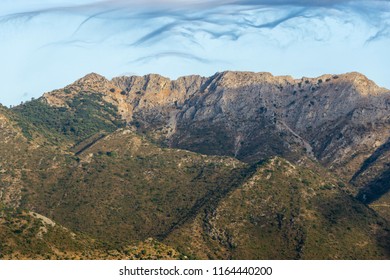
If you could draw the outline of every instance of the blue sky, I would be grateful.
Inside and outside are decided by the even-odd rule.
[[[149,73],[156,73],[173,78],[190,74],[211,75],[218,71],[229,70],[266,71],[278,75],[307,76],[312,77],[327,73],[361,72],[380,85],[390,88],[390,1],[300,0],[180,0],[149,0],[145,1],[125,0],[98,1],[90,0],[61,0],[57,1],[39,0],[1,0],[0,5],[0,102],[5,105],[14,105],[32,98],[41,96],[44,92],[63,87],[90,72],[95,72],[110,78],[121,75],[141,75]]]

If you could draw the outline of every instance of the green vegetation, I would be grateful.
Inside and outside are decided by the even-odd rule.
[[[324,180],[322,176],[314,174],[311,170],[293,165],[281,158],[275,158],[261,165],[255,174],[239,187],[226,196],[216,205],[207,207],[193,220],[170,234],[167,240],[168,244],[174,245],[188,255],[194,255],[198,258],[230,259],[389,259],[389,227],[386,222],[371,210],[343,192],[334,186],[332,180]]]
[[[118,248],[107,242],[100,242],[80,233],[76,234],[67,229],[48,220],[44,217],[32,212],[20,211],[15,211],[11,209],[5,209],[0,207],[0,259],[57,259],[61,260],[80,259],[180,259],[186,257],[172,248],[150,238],[144,242]]]
[[[27,137],[31,138],[30,128],[27,123],[30,123],[37,127],[65,136],[70,139],[79,142],[101,131],[112,132],[125,125],[117,113],[117,108],[113,105],[107,102],[102,99],[102,94],[96,93],[92,94],[82,92],[66,103],[66,107],[52,107],[47,104],[41,99],[31,101],[13,108],[13,111],[24,117],[23,121],[19,121],[20,126]]]
[[[61,169],[63,173],[53,173],[41,184],[31,184],[30,189],[30,197],[25,207],[35,205],[42,214],[54,213],[50,217],[71,229],[83,232],[100,239],[124,245],[130,242],[145,240],[150,237],[161,238],[196,213],[201,206],[230,188],[238,180],[243,180],[246,171],[245,164],[233,159],[217,157],[208,157],[184,151],[159,148],[127,130],[120,130],[100,140],[86,150],[78,154],[78,160],[74,159]],[[62,203],[52,203],[59,200]]]

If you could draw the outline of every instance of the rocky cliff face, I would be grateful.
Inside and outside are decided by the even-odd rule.
[[[390,91],[379,87],[360,73],[350,73],[342,75],[326,75],[316,78],[304,78],[296,80],[290,77],[275,77],[268,73],[234,72],[223,72],[208,78],[194,76],[186,77],[173,81],[155,75],[114,79],[115,84],[126,91],[127,99],[134,107],[132,120],[138,130],[147,133],[157,140],[164,141],[173,147],[178,147],[209,154],[228,155],[250,162],[254,162],[273,155],[279,155],[295,159],[303,154],[316,159],[345,178],[351,179],[366,159],[376,150],[388,141],[390,134]]]
[[[167,78],[153,74],[142,77],[119,77],[109,81],[96,74],[90,74],[64,89],[45,94],[44,99],[52,106],[64,106],[63,102],[81,91],[92,93],[97,92],[103,93],[104,100],[118,106],[118,112],[134,129],[155,141],[171,147],[181,148],[206,154],[233,156],[241,160],[252,163],[277,155],[293,160],[306,156],[318,161],[344,178],[349,179],[355,178],[362,165],[373,153],[387,142],[390,136],[390,90],[381,88],[361,74],[354,72],[341,75],[324,75],[317,78],[294,79],[289,76],[276,77],[268,73],[236,72],[229,71],[216,74],[208,78],[197,76],[182,77],[173,81]],[[364,185],[361,180],[352,180],[360,187]]]

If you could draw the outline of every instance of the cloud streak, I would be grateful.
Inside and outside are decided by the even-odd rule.
[[[312,1],[304,0],[231,0],[201,1],[197,0],[177,1],[173,0],[169,1],[154,0],[142,1],[141,5],[139,1],[110,0],[112,1],[97,1],[84,4],[77,4],[65,6],[57,6],[36,10],[15,12],[0,17],[0,24],[10,23],[17,24],[27,24],[37,17],[52,15],[67,17],[76,15],[82,18],[80,23],[73,31],[71,40],[78,40],[77,35],[85,36],[89,32],[88,25],[99,24],[103,26],[111,26],[110,36],[115,33],[119,34],[129,32],[136,28],[142,29],[144,33],[132,42],[127,42],[128,46],[137,47],[154,44],[171,37],[181,37],[185,40],[189,40],[197,44],[195,37],[199,33],[207,34],[214,39],[223,38],[229,40],[236,40],[254,29],[273,29],[284,24],[289,28],[288,23],[301,18],[308,20],[313,18],[320,19],[326,16],[331,17],[335,11],[348,11],[348,14],[358,17],[376,31],[365,39],[369,41],[389,37],[388,24],[384,18],[388,18],[390,7],[388,0],[367,1],[323,0]],[[320,9],[321,12],[312,12]],[[84,28],[87,33],[82,33]],[[297,24],[294,21],[291,25]]]
[[[190,60],[194,60],[201,63],[207,64],[212,62],[211,60],[205,59],[188,53],[172,51],[167,51],[169,52],[162,52],[142,57],[139,58],[129,62],[130,65],[133,65],[134,63],[138,63],[151,62],[149,61],[165,58],[178,58]]]
[[[368,55],[372,64],[362,63],[373,69],[389,61],[388,56],[378,60],[375,56],[384,53],[384,47],[390,41],[390,0],[369,1],[365,0],[230,0],[149,0],[145,1],[127,0],[108,0],[102,1],[84,0],[64,0],[59,4],[42,0],[38,6],[27,0],[0,1],[0,39],[2,43],[0,50],[1,59],[15,65],[15,78],[22,69],[34,69],[29,64],[39,64],[42,75],[51,68],[68,67],[68,72],[61,70],[67,75],[76,68],[92,70],[96,72],[100,69],[118,69],[124,64],[134,66],[133,71],[160,71],[179,76],[184,64],[166,65],[167,58],[176,61],[184,60],[187,68],[195,72],[218,70],[227,65],[241,69],[260,67],[268,71],[278,64],[280,71],[291,71],[285,65],[287,61],[291,61],[291,67],[302,67],[302,69],[314,69],[311,64],[313,59],[317,59],[315,48],[319,48],[319,52],[336,56],[339,51],[347,54],[334,63],[343,69],[342,65],[354,65],[357,59]],[[302,50],[308,58],[303,61]],[[8,76],[10,71],[3,70]],[[128,71],[121,68],[119,72]],[[371,52],[365,52],[371,47]]]
[[[195,47],[201,47],[202,43],[199,37],[206,36],[211,39],[218,40],[238,40],[249,33],[258,32],[264,35],[261,30],[271,30],[277,28],[297,32],[296,38],[308,37],[316,33],[315,30],[306,34],[297,34],[308,28],[302,28],[305,24],[310,25],[312,20],[320,20],[324,26],[328,24],[323,18],[334,18],[336,13],[342,11],[347,18],[340,20],[348,21],[348,17],[358,18],[373,30],[366,36],[366,43],[390,37],[388,18],[390,11],[390,0],[365,1],[361,0],[350,1],[344,0],[234,0],[216,0],[212,1],[192,0],[181,1],[175,0],[164,1],[158,0],[137,1],[133,0],[107,0],[105,1],[89,1],[85,2],[66,1],[67,5],[57,6],[53,5],[35,10],[24,8],[24,10],[0,16],[0,26],[25,25],[33,24],[32,20],[42,17],[56,16],[65,18],[70,17],[77,17],[80,21],[68,38],[64,38],[58,42],[45,42],[45,46],[78,42],[84,41],[89,42],[95,41],[99,43],[115,36],[122,36],[128,40],[119,40],[122,46],[133,47],[149,47],[172,39],[186,43]],[[278,41],[278,37],[271,34],[269,40]],[[315,40],[322,40],[317,33]],[[90,39],[92,33],[95,39]]]

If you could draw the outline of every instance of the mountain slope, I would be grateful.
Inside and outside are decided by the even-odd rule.
[[[245,161],[254,162],[273,155],[281,155],[293,159],[303,155],[315,157],[323,164],[346,178],[351,179],[366,159],[389,138],[389,119],[390,97],[389,90],[377,86],[364,76],[356,72],[339,75],[324,75],[317,78],[294,79],[288,76],[275,77],[268,73],[236,72],[221,72],[207,79],[197,76],[182,77],[175,81],[156,75],[114,78],[112,82],[122,89],[127,103],[133,105],[132,123],[137,129],[154,139],[172,146],[188,149],[203,153],[234,156]]]
[[[288,76],[276,77],[268,73],[236,72],[222,72],[211,77],[187,76],[173,81],[155,74],[142,77],[118,77],[110,81],[97,74],[90,74],[68,86],[45,94],[40,98],[13,108],[0,108],[0,195],[0,202],[15,211],[39,213],[63,225],[73,232],[81,232],[101,242],[108,242],[119,252],[123,247],[140,242],[140,246],[153,247],[156,239],[169,244],[192,258],[333,258],[388,258],[388,223],[363,204],[368,204],[389,220],[389,175],[390,93],[358,73],[297,79]],[[158,255],[146,255],[139,250],[133,254],[146,258]],[[271,250],[272,239],[281,246]]]
[[[60,137],[76,142],[80,142],[96,133],[104,131],[108,133],[114,131],[118,128],[124,126],[125,122],[120,116],[118,112],[118,106],[112,99],[106,100],[110,96],[106,92],[96,91],[94,87],[88,88],[78,86],[72,85],[60,91],[54,91],[47,99],[45,95],[39,99],[14,107],[13,111],[19,114],[30,121],[33,125],[56,134]],[[94,78],[96,75],[90,75],[89,79]],[[76,82],[77,85],[82,82]]]
[[[187,149],[202,153],[233,156],[248,162],[255,162],[270,156],[279,155],[296,160],[302,155],[311,156],[346,178],[351,179],[366,159],[390,138],[389,127],[390,94],[388,90],[379,87],[359,73],[351,73],[340,75],[326,75],[316,78],[294,79],[288,76],[275,77],[268,73],[236,72],[229,71],[216,74],[208,78],[197,76],[186,76],[173,81],[158,75],[119,77],[110,81],[96,74],[91,74],[62,89],[45,94],[40,102],[63,111],[74,111],[69,104],[81,105],[84,98],[98,100],[88,100],[110,111],[94,114],[83,108],[77,111],[87,111],[90,117],[112,121],[109,131],[120,124],[119,116],[134,127],[137,131],[146,135],[151,139],[169,146]],[[81,136],[89,136],[101,129],[103,125]],[[21,112],[34,119],[34,116],[24,108]],[[81,126],[76,122],[75,128]]]
[[[386,221],[379,217],[376,213],[344,193],[332,178],[324,178],[322,174],[292,164],[285,160],[276,157],[262,164],[251,178],[225,197],[217,205],[209,205],[194,219],[170,234],[166,242],[176,246],[188,254],[201,258],[232,259],[384,259],[389,258],[389,227]]]
[[[152,239],[147,240],[134,245],[126,246],[119,248],[107,243],[96,240],[80,233],[76,234],[68,229],[41,215],[33,212],[17,211],[8,208],[0,207],[0,259],[32,259],[36,260],[41,259],[113,259],[177,259],[186,257],[173,249]]]
[[[232,156],[249,163],[253,163],[271,156],[278,155],[296,162],[301,156],[307,156],[317,160],[326,167],[354,184],[358,189],[371,187],[361,180],[356,180],[357,174],[378,148],[386,144],[390,136],[390,91],[377,86],[363,75],[355,72],[341,75],[326,75],[316,78],[294,79],[288,76],[275,77],[268,73],[236,72],[223,72],[206,79],[196,76],[186,77],[173,81],[157,76],[121,78],[112,80],[126,93],[127,101],[132,103],[134,96],[140,95],[135,105],[131,123],[140,132],[160,143],[205,154]],[[389,185],[380,179],[382,173],[379,169],[384,169],[389,162],[384,156],[385,160],[377,162],[378,167],[372,170],[371,176],[378,179],[380,186],[373,185],[372,188],[388,189]],[[157,106],[152,100],[159,100]],[[181,89],[181,94],[177,94],[177,89]],[[181,82],[181,86],[176,85]]]
[[[60,171],[48,176],[40,182],[32,182],[27,190],[25,207],[46,215],[73,230],[84,232],[98,238],[123,244],[134,241],[140,241],[150,237],[158,237],[165,234],[172,227],[184,220],[211,197],[230,188],[245,172],[245,164],[231,158],[209,157],[184,151],[161,148],[152,144],[128,130],[119,130],[102,138],[85,150],[63,164]]]
[[[0,111],[0,159],[0,201],[7,206],[18,207],[22,205],[25,197],[26,188],[29,184],[28,178],[34,178],[38,181],[50,173],[56,173],[56,166],[52,166],[52,159],[59,155],[66,155],[64,149],[67,145],[66,142],[59,142],[54,140],[55,136],[42,129],[36,127],[24,118],[1,106]]]

